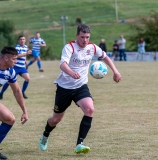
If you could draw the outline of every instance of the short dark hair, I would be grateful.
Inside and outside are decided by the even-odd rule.
[[[77,34],[81,33],[79,32],[87,33],[91,33],[90,27],[89,26],[84,24],[80,24],[77,28]]]
[[[20,35],[18,38],[18,40],[22,37],[26,37],[24,35]]]
[[[1,53],[3,55],[9,54],[12,55],[18,55],[18,52],[17,51],[14,47],[6,46],[2,48]]]

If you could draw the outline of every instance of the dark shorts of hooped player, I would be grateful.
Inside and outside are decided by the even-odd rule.
[[[88,87],[87,84],[85,84],[79,88],[75,89],[67,89],[60,87],[57,83],[56,95],[55,99],[54,112],[57,113],[61,113],[65,111],[71,104],[72,100],[73,101],[77,104],[78,101],[84,98],[90,97],[91,99],[92,97],[91,95]]]

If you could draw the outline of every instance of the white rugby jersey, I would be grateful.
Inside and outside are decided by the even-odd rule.
[[[18,54],[23,54],[27,52],[28,50],[28,46],[24,45],[25,46],[20,46],[20,44],[17,44],[15,48],[17,50]],[[26,56],[18,58],[17,59],[17,60],[15,64],[15,66],[20,67],[25,67]]]
[[[38,52],[40,52],[40,44],[45,44],[45,41],[41,38],[36,39],[38,38],[31,38],[29,42],[32,44],[32,50],[34,50]]]
[[[15,71],[13,68],[8,68],[5,70],[1,70],[0,68],[0,87],[4,85],[4,84],[8,82],[13,83],[17,81],[17,79]]]
[[[61,70],[59,77],[53,82],[64,88],[69,89],[73,89],[78,88],[85,84],[87,84],[88,80],[88,76],[89,66],[91,62],[93,56],[99,57],[103,59],[104,58],[106,57],[106,53],[105,52],[101,50],[101,48],[94,44],[90,42],[89,43],[85,48],[83,48],[79,47],[76,41],[72,41],[68,44],[66,44],[62,51],[60,66],[63,62],[67,62],[68,66],[75,72],[77,72],[79,73],[81,77],[79,79],[75,79],[70,76],[64,72],[62,71]]]

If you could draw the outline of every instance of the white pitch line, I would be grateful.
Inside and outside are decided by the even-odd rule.
[[[32,77],[34,78],[30,77],[30,80],[32,80],[44,78],[44,75],[40,75],[39,77]],[[23,81],[24,80],[21,76],[20,80],[17,76],[17,81]],[[19,77],[20,77],[20,76],[19,75]]]
[[[35,79],[44,78],[44,75],[39,75],[41,76],[32,78],[30,76],[30,80]]]

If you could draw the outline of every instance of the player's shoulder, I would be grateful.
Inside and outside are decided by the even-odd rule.
[[[9,72],[9,74],[13,75],[11,74],[15,74],[15,72],[14,68],[8,68],[5,70]]]
[[[28,48],[28,46],[26,45],[22,46],[25,48]]]
[[[87,46],[93,48],[101,48],[99,46],[92,42],[89,42]]]
[[[94,45],[94,43],[92,42],[88,42],[88,45]]]
[[[18,47],[20,47],[20,44],[16,44],[15,48]]]
[[[44,41],[44,39],[43,38],[39,38],[40,41]]]
[[[75,48],[76,48],[74,44],[77,43],[75,41],[71,41],[67,43],[63,48],[63,54],[65,52],[74,53]]]
[[[69,42],[64,46],[69,47],[74,47],[74,46],[77,42],[74,40],[73,40]]]
[[[35,39],[35,37],[31,37],[29,41],[34,41]]]
[[[77,41],[73,40],[69,42],[67,43],[69,44],[75,44],[76,42]]]

